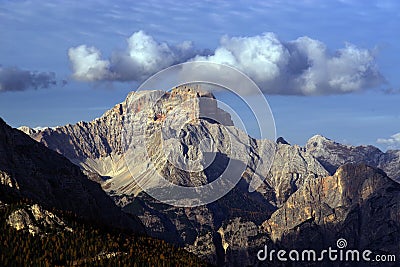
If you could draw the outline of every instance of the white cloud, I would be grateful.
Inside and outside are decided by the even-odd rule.
[[[386,138],[381,138],[377,139],[377,143],[383,144],[387,145],[389,149],[400,149],[400,133],[398,133],[393,135],[389,138],[385,139]]]
[[[279,41],[273,33],[268,33],[261,36],[247,37],[236,37],[230,38],[226,36],[221,38],[221,45],[215,51],[214,55],[208,56],[197,56],[194,60],[206,60],[218,63],[231,65],[238,68],[255,80],[261,82],[275,79],[280,75],[280,71],[288,62],[289,58],[289,54],[287,50]]]
[[[111,58],[112,70],[118,74],[117,79],[120,80],[134,80],[138,81],[146,79],[151,75],[171,65],[185,61],[195,55],[192,43],[187,41],[184,42],[175,46],[171,46],[164,42],[160,43],[156,41],[153,37],[148,35],[142,31],[138,31],[131,35],[127,40],[128,45],[126,51],[122,52],[115,52]]]
[[[89,47],[85,45],[80,45],[80,46],[68,49],[68,55],[70,60],[72,64],[73,72],[73,77],[78,80],[84,81],[88,81],[107,80],[114,76],[110,73],[110,62],[106,60],[102,60],[100,51],[94,47]]]
[[[172,47],[165,42],[159,43],[151,36],[142,31],[139,31],[132,34],[127,40],[127,47],[125,51],[115,51],[112,55],[110,59],[106,60],[101,59],[101,54],[99,50],[94,47],[88,47],[84,45],[69,49],[68,55],[72,64],[73,72],[73,77],[78,80],[87,81],[109,80],[128,81],[142,81],[158,71],[177,63],[183,62],[196,55],[192,43],[187,41]]]
[[[175,61],[176,56],[174,53],[166,43],[157,43],[152,36],[147,35],[142,31],[140,31],[135,33],[127,39],[128,45],[128,52],[127,56],[134,62],[143,67],[144,73],[150,73],[157,69],[159,65],[161,68],[169,66]]]
[[[242,71],[255,81],[264,93],[275,94],[298,95],[317,95],[350,93],[375,87],[384,81],[378,69],[372,52],[366,49],[362,49],[350,44],[332,54],[323,42],[306,37],[301,37],[293,41],[283,42],[273,33],[265,33],[261,35],[246,37],[233,37],[223,36],[218,47],[214,51],[207,54],[195,50],[191,41],[172,46],[164,42],[158,42],[152,37],[140,30],[127,39],[127,47],[125,51],[115,51],[108,60],[102,60],[100,51],[93,47],[81,46],[69,49],[69,55],[74,71],[73,77],[79,80],[89,81],[104,80],[135,81],[142,81],[158,71],[177,63],[196,60],[210,61],[230,65]]]
[[[328,51],[327,47],[322,42],[304,36],[289,42],[282,42],[272,33],[266,33],[260,36],[246,37],[223,37],[218,48],[210,56],[197,56],[194,60],[203,60],[227,64],[238,68],[255,81],[265,93],[276,94],[315,95],[348,93],[367,89],[379,85],[383,79],[377,68],[372,52],[365,49],[360,49],[353,45],[349,44],[332,55]]]

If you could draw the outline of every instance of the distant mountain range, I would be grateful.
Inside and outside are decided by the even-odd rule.
[[[1,123],[0,142],[0,166],[2,184],[45,206],[68,210],[91,219],[97,218],[105,223],[141,232],[143,227],[150,236],[162,239],[182,247],[210,263],[220,266],[254,266],[266,264],[257,260],[257,252],[267,244],[272,248],[312,248],[319,249],[335,245],[338,238],[346,238],[351,248],[370,249],[375,253],[390,253],[400,256],[400,186],[396,181],[400,181],[400,151],[389,151],[385,153],[372,146],[361,146],[357,147],[340,144],[318,135],[311,138],[304,147],[289,144],[281,137],[277,141],[253,139],[242,131],[234,127],[229,114],[218,108],[213,95],[188,86],[181,86],[168,93],[161,91],[146,91],[129,94],[126,100],[93,121],[59,127],[34,130],[26,127],[20,129],[37,142]],[[131,177],[139,177],[147,188],[157,188],[158,184],[148,166],[153,163],[156,171],[176,184],[187,186],[204,185],[218,178],[229,160],[233,160],[239,166],[243,166],[244,171],[238,184],[225,196],[215,202],[197,207],[175,207],[159,202],[147,194]],[[208,167],[194,171],[184,171],[169,162],[171,158],[178,161],[187,158],[205,159],[198,146],[204,138],[212,139],[214,144],[212,148],[218,155]],[[128,153],[124,137],[137,136],[137,132],[145,134],[146,149],[136,140],[128,140],[136,148],[129,156],[135,167],[128,168],[125,159]],[[158,136],[166,119],[171,125],[169,130],[177,135],[177,142],[171,143]],[[254,168],[265,155],[275,157],[270,170]],[[253,193],[248,190],[254,176],[263,182]],[[112,204],[106,193],[110,196],[122,211]],[[207,99],[206,109],[201,104],[200,99]],[[228,141],[231,135],[235,137],[234,145]],[[201,119],[211,114],[215,120]],[[154,99],[159,99],[156,105],[150,105]],[[167,149],[170,153],[166,156],[163,149]],[[76,165],[71,164],[64,156]]]
[[[370,145],[364,146],[358,146],[344,145],[333,141],[319,135],[316,135],[308,140],[305,149],[313,156],[332,174],[342,165],[349,163],[357,164],[364,163],[384,170],[388,176],[397,181],[400,182],[400,150],[390,150],[385,153],[375,147]]]

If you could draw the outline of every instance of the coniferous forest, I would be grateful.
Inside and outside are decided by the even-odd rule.
[[[181,248],[176,247],[161,240],[105,227],[83,221],[71,213],[52,210],[52,212],[63,219],[73,231],[59,231],[47,229],[45,233],[34,235],[25,230],[17,230],[7,224],[7,218],[14,211],[30,204],[28,200],[22,199],[15,202],[0,205],[0,261],[5,266],[208,266],[194,255]]]

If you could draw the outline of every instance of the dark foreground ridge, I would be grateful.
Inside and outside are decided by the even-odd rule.
[[[183,249],[174,246],[166,242],[143,235],[133,234],[129,231],[101,226],[91,223],[89,224],[71,213],[54,210],[50,212],[26,200],[12,200],[8,197],[9,202],[0,202],[0,262],[2,266],[139,266],[210,266],[199,258]]]
[[[0,117],[0,171],[1,183],[0,188],[6,193],[10,191],[22,198],[27,198],[42,206],[50,209],[54,208],[59,210],[72,212],[77,215],[90,221],[95,221],[110,226],[137,232],[144,232],[143,227],[138,219],[133,216],[129,216],[120,210],[105,193],[98,184],[88,179],[82,172],[79,167],[72,163],[63,156],[49,149],[42,144],[36,142],[20,131],[9,127]]]

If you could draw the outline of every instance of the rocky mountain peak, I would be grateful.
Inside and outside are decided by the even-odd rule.
[[[181,121],[183,119],[193,122],[198,122],[198,118],[209,119],[224,125],[233,125],[230,115],[222,109],[218,108],[217,101],[214,95],[210,92],[203,90],[200,85],[184,85],[173,88],[170,92],[158,91],[141,91],[137,93],[133,93],[129,94],[125,101],[121,104],[114,107],[114,112],[121,114],[125,111],[130,115],[136,116],[141,112],[146,111],[147,115],[150,120],[152,119],[156,122],[164,122],[167,117],[170,116],[170,121],[175,120]]]
[[[289,143],[282,137],[278,137],[276,141],[277,144],[281,144],[290,145],[290,143]]]
[[[309,139],[305,147],[306,151],[316,158],[325,168],[327,170],[332,174],[342,165],[350,163],[357,164],[363,163],[384,170],[389,177],[397,181],[400,181],[400,169],[397,167],[400,166],[400,151],[396,150],[388,151],[385,153],[380,150],[376,147],[369,145],[354,146],[342,144],[326,138],[320,135],[316,135]]]
[[[101,117],[89,122],[78,122],[77,124],[34,131],[27,129],[21,129],[35,140],[40,142],[52,149],[65,156],[73,162],[82,166],[82,162],[88,159],[99,159],[113,156],[112,162],[105,166],[104,161],[100,164],[92,161],[86,162],[84,168],[105,176],[112,176],[117,167],[111,167],[124,151],[124,147],[121,143],[122,133],[126,130],[136,129],[140,131],[144,129],[153,129],[159,127],[179,129],[188,124],[198,123],[200,119],[227,126],[233,125],[230,114],[219,108],[215,96],[196,85],[185,85],[174,88],[169,92],[159,90],[132,92],[127,96],[125,100],[106,112]]]
[[[151,103],[159,105],[162,104],[168,106],[170,110],[173,104],[182,104],[187,101],[192,102],[196,99],[207,98],[215,100],[215,96],[210,92],[202,89],[201,85],[182,85],[171,89],[172,90],[167,92],[160,90],[145,90],[137,92],[133,91],[129,93],[124,101],[114,106],[114,108],[105,113],[102,117],[106,117],[112,114],[126,115],[131,112],[136,113],[143,111],[141,110],[152,108],[152,105],[146,105]],[[193,105],[194,110],[198,110],[202,107],[199,105]]]
[[[185,96],[189,98],[191,98],[198,97],[196,98],[205,97],[215,99],[215,96],[210,92],[202,88],[201,85],[197,84],[192,85],[188,84],[189,85],[183,85],[175,87],[170,91],[171,96],[178,95]]]
[[[22,126],[17,129],[23,132],[28,135],[32,135],[32,134],[36,133],[36,130],[27,126]]]
[[[332,143],[333,141],[321,135],[318,134],[313,136],[307,141],[306,146],[308,148],[315,147],[319,147],[324,144],[327,143]]]

